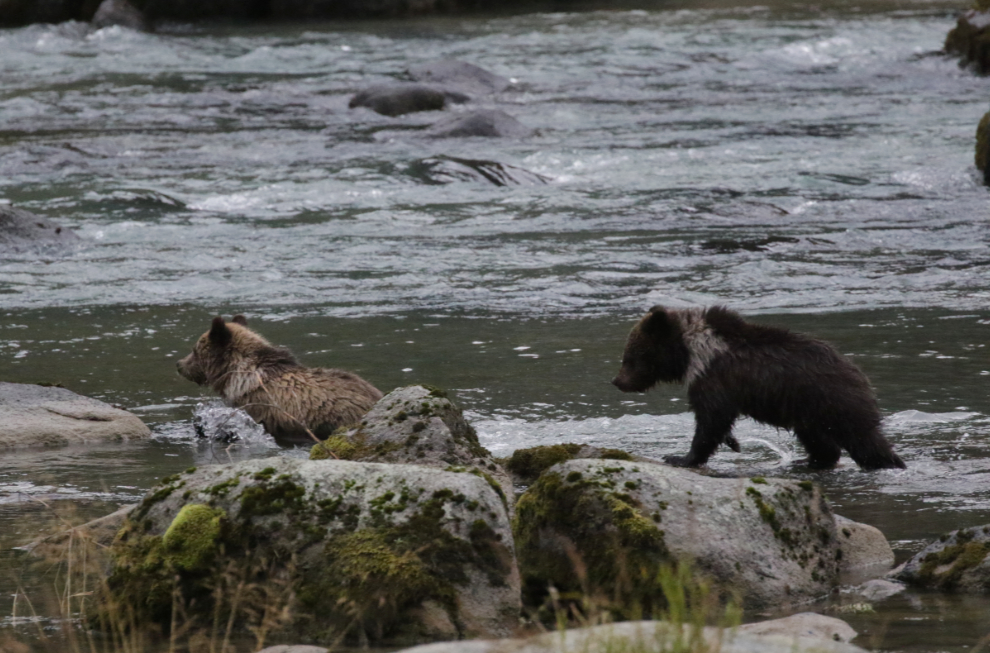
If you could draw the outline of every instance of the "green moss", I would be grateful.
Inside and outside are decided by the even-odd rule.
[[[776,537],[780,537],[781,526],[777,517],[775,508],[764,501],[762,494],[754,488],[750,487],[746,489],[746,493],[754,502],[759,512],[761,519],[772,528]]]
[[[305,488],[296,484],[289,478],[280,477],[273,483],[263,482],[246,488],[240,495],[241,506],[240,513],[245,518],[270,515],[290,511],[301,511],[304,507],[303,498],[305,494]]]
[[[814,491],[814,486],[813,482],[805,480],[806,481],[801,481],[797,484],[802,490],[810,492]]]
[[[362,447],[352,441],[345,435],[334,435],[321,442],[314,444],[310,451],[310,460],[338,459],[345,460],[354,460],[360,457],[362,452]]]
[[[224,511],[214,509],[202,504],[186,504],[178,513],[162,538],[164,561],[179,570],[190,571],[200,570],[207,567],[215,556],[221,521],[226,515]]]
[[[447,399],[449,394],[444,390],[435,386],[425,384],[421,384],[421,386],[429,391],[429,395],[436,398]]]
[[[767,485],[767,482],[765,478],[760,476],[755,476],[757,477],[753,477],[749,480],[754,484],[758,484]]]
[[[227,480],[210,487],[205,490],[206,493],[214,497],[225,497],[231,489],[239,485],[240,481],[240,475],[236,475]]]
[[[662,532],[653,519],[643,514],[642,506],[629,496],[615,493],[605,483],[585,478],[570,483],[556,472],[544,474],[517,502],[513,529],[524,587],[524,601],[535,608],[543,602],[550,584],[562,594],[573,592],[608,598],[610,609],[619,617],[633,617],[654,612],[663,605],[663,591],[657,581],[657,573],[661,565],[671,561]],[[560,533],[573,544],[573,550],[556,549],[547,545],[547,533]],[[575,557],[583,566],[584,580],[574,567]]]
[[[268,467],[254,474],[253,477],[256,480],[268,480],[274,475],[277,470],[273,467]]]
[[[464,497],[449,490],[440,490],[419,504],[419,509],[401,524],[390,523],[381,513],[373,515],[368,526],[352,532],[337,534],[329,539],[323,551],[324,560],[311,582],[298,594],[303,606],[320,613],[331,621],[340,632],[355,634],[355,627],[374,634],[375,639],[385,638],[413,622],[406,612],[430,599],[445,607],[452,621],[457,622],[456,587],[470,582],[469,566],[481,570],[491,586],[502,586],[511,570],[511,553],[499,536],[484,520],[474,520],[469,529],[469,541],[460,538],[445,530],[447,503],[464,501]],[[375,499],[379,506],[389,505],[396,498],[394,492],[388,492]]]
[[[573,444],[558,444],[539,446],[515,451],[506,463],[506,468],[512,473],[527,481],[532,481],[536,479],[547,469],[559,463],[573,459],[581,449],[581,445]]]
[[[599,458],[603,459],[620,460],[627,461],[632,461],[634,456],[624,451],[617,449],[605,449],[600,452]]]

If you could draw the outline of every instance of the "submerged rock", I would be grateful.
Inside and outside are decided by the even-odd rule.
[[[823,639],[817,636],[809,637],[780,634],[759,634],[746,632],[741,628],[735,631],[712,627],[696,628],[675,625],[661,621],[632,621],[544,634],[525,639],[439,643],[420,646],[402,650],[397,653],[586,653],[613,651],[631,652],[648,651],[717,651],[721,653],[865,653],[864,649],[844,642]]]
[[[484,479],[468,474],[450,473],[419,466],[274,458],[190,470],[164,480],[130,513],[111,550],[113,569],[102,605],[106,611],[122,604],[135,607],[138,619],[167,627],[172,617],[173,591],[179,594],[192,618],[212,619],[215,610],[226,613],[241,582],[252,583],[233,618],[244,627],[252,627],[251,616],[260,604],[286,615],[285,628],[310,641],[330,643],[341,637],[354,642],[409,642],[508,635],[519,613],[519,581],[507,512],[501,498]]]
[[[53,561],[62,561],[68,559],[72,548],[81,549],[80,542],[92,543],[96,547],[105,548],[110,546],[114,540],[117,533],[125,522],[128,515],[136,504],[128,504],[109,514],[91,521],[39,539],[23,547],[33,555]]]
[[[0,252],[4,251],[23,252],[32,251],[45,254],[64,251],[81,242],[78,236],[71,230],[63,227],[52,221],[22,209],[0,204]]]
[[[955,591],[975,593],[990,593],[990,525],[957,530],[944,535],[937,541],[930,544],[894,571],[892,576],[911,585],[947,591]]]
[[[972,65],[978,74],[985,75],[990,73],[990,12],[990,7],[984,6],[966,12],[958,18],[956,27],[951,30],[947,36],[944,47],[946,53],[960,55],[960,66]]]
[[[458,181],[468,181],[489,183],[498,186],[517,186],[540,185],[548,183],[550,178],[521,168],[493,161],[466,159],[442,156],[421,160],[411,165],[408,173],[429,183],[442,184]]]
[[[102,28],[116,25],[139,31],[149,31],[151,26],[143,13],[126,0],[103,0],[90,22],[95,28]]]
[[[349,102],[349,108],[366,107],[380,114],[393,117],[415,112],[442,110],[450,102],[459,103],[468,101],[469,97],[456,93],[446,92],[424,85],[412,83],[397,83],[371,87],[354,95]]]
[[[138,417],[124,410],[94,399],[79,395],[63,388],[0,382],[0,448],[47,447],[143,439],[150,436],[150,430]]]
[[[506,78],[469,63],[454,59],[442,59],[411,66],[407,72],[412,79],[418,82],[427,83],[460,90],[469,95],[488,95],[501,92],[508,88],[512,83]]]
[[[488,109],[450,116],[439,121],[427,130],[427,135],[436,138],[471,137],[508,138],[524,138],[532,135],[533,131],[508,114],[500,110]]]
[[[657,571],[671,563],[685,561],[724,590],[735,593],[745,608],[759,608],[811,601],[828,593],[837,581],[839,550],[835,524],[830,508],[814,484],[780,479],[715,478],[673,467],[624,461],[571,460],[550,468],[518,501],[513,525],[526,602],[535,606],[541,602],[549,584],[562,593],[585,591],[605,601],[618,614],[650,614],[663,606],[663,595]],[[574,566],[579,565],[585,578],[582,584]]]
[[[393,390],[378,402],[357,427],[334,435],[322,442],[314,445],[310,452],[310,459],[317,460],[332,458],[357,461],[422,465],[460,473],[470,473],[485,479],[503,499],[507,510],[511,511],[512,484],[508,474],[495,461],[488,450],[480,445],[475,429],[465,419],[461,410],[440,389],[414,385]]]

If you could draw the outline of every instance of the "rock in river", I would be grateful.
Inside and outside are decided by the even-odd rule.
[[[448,102],[458,103],[469,101],[468,97],[460,94],[439,90],[426,85],[411,83],[397,83],[373,86],[354,95],[349,102],[349,108],[366,107],[380,114],[393,117],[415,112],[443,110]]]
[[[36,214],[7,205],[0,204],[0,252],[5,251],[22,252],[31,251],[43,254],[60,253],[79,243],[80,239],[74,232]]]
[[[258,625],[250,621],[259,604],[289,616],[284,626],[305,641],[332,643],[340,636],[355,642],[396,643],[507,635],[518,621],[520,585],[507,511],[501,498],[486,480],[470,474],[444,472],[423,466],[364,463],[336,460],[308,461],[279,457],[196,469],[165,479],[132,511],[112,547],[113,568],[103,606],[134,605],[140,619],[167,627],[172,617],[173,590],[181,596],[190,615],[210,623],[216,609],[226,615],[242,582],[250,582],[250,592],[239,597],[245,614],[234,613],[244,628]]]
[[[399,463],[429,466],[449,471],[473,474],[485,479],[505,501],[506,509],[511,512],[513,495],[510,477],[479,442],[476,431],[465,419],[461,410],[451,401],[443,390],[418,385],[395,389],[377,402],[357,427],[333,436],[311,448],[310,458],[315,460],[333,458],[368,462]]]
[[[398,653],[603,653],[610,652],[713,651],[720,653],[866,653],[863,649],[844,642],[805,636],[745,633],[742,628],[733,631],[710,627],[695,629],[686,626],[680,627],[661,621],[630,621],[599,626],[547,633],[526,639],[460,642],[430,644],[402,650]]]
[[[957,591],[975,593],[990,593],[990,525],[957,530],[944,535],[937,541],[930,544],[902,565],[892,573],[894,577],[911,585],[947,591]]]
[[[832,511],[814,484],[780,479],[716,478],[669,466],[618,460],[571,460],[550,468],[517,502],[514,527],[518,558],[524,585],[524,601],[539,605],[550,583],[561,593],[583,591],[574,564],[584,569],[586,590],[595,596],[606,597],[612,610],[626,614],[649,614],[664,604],[656,573],[666,563],[687,561],[722,588],[737,594],[744,607],[754,609],[809,601],[827,594],[837,581],[839,545]]]
[[[150,25],[143,13],[126,0],[103,0],[90,22],[95,28],[102,28],[112,26],[120,26],[139,31],[150,31]]]
[[[979,9],[971,9],[958,18],[956,27],[951,30],[947,36],[944,47],[946,53],[960,55],[960,65],[972,65],[978,74],[985,75],[990,73],[990,11],[990,7],[985,6]]]
[[[506,138],[524,138],[532,135],[533,131],[508,114],[500,110],[488,109],[449,116],[437,122],[426,132],[428,136],[436,138],[473,137]]]
[[[82,396],[63,388],[0,382],[0,448],[47,447],[149,438],[150,430],[138,417],[126,411],[97,400]]]
[[[410,77],[416,81],[458,90],[470,95],[480,96],[502,92],[511,85],[510,80],[490,72],[478,66],[455,59],[441,59],[411,66],[407,71]]]

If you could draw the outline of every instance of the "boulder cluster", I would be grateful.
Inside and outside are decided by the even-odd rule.
[[[92,624],[109,624],[124,608],[134,624],[168,632],[179,614],[190,623],[210,623],[219,615],[234,628],[255,631],[265,624],[280,636],[319,645],[416,645],[424,653],[469,650],[579,651],[597,642],[624,642],[623,646],[685,638],[721,643],[722,651],[859,651],[848,642],[856,633],[836,618],[807,614],[725,630],[688,623],[676,610],[677,596],[706,597],[710,617],[732,611],[790,611],[823,598],[855,577],[860,596],[884,597],[901,590],[902,583],[878,579],[889,572],[895,558],[879,530],[836,516],[815,483],[777,478],[728,478],[670,466],[620,451],[573,443],[521,449],[507,459],[493,459],[459,409],[441,389],[411,385],[389,393],[358,423],[311,447],[308,460],[282,456],[188,469],[162,480],[138,504],[34,545],[35,554],[51,556],[88,538],[106,551],[101,583],[86,612]],[[929,546],[894,572],[893,580],[946,590],[986,591],[990,529],[960,530]],[[547,636],[513,640],[541,622],[550,624],[576,616],[601,625],[567,632],[563,645]],[[21,410],[20,403],[7,399],[0,411]]]

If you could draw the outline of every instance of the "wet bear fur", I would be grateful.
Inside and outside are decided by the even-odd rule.
[[[632,328],[623,356],[622,367],[612,383],[624,392],[644,392],[660,382],[687,384],[690,405],[696,417],[696,432],[687,456],[666,456],[667,463],[693,468],[705,464],[721,443],[739,450],[731,428],[741,414],[762,423],[791,430],[805,447],[811,468],[828,469],[836,465],[844,448],[862,469],[906,468],[880,430],[881,416],[873,390],[862,371],[827,343],[786,329],[750,323],[724,307],[673,309],[656,306]]]
[[[200,385],[210,386],[228,405],[241,408],[278,440],[288,443],[313,442],[312,435],[323,440],[339,427],[357,423],[383,395],[379,390],[355,374],[337,369],[309,368],[300,365],[288,349],[274,346],[261,336],[247,327],[247,320],[238,314],[227,324],[222,317],[214,317],[210,329],[199,338],[191,354],[177,362],[178,374]]]

